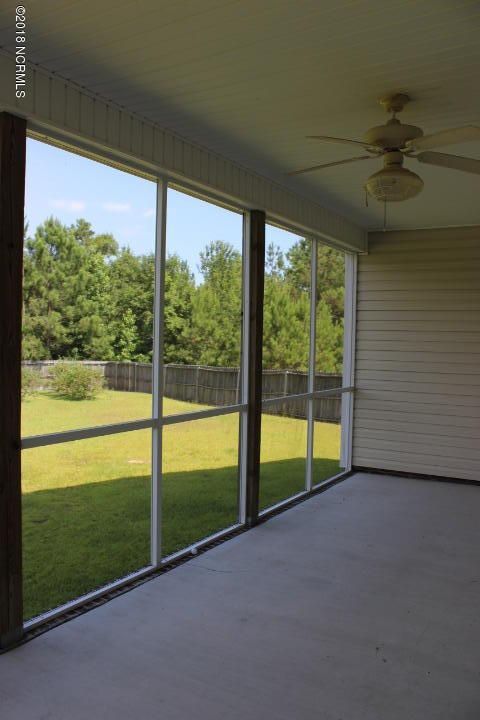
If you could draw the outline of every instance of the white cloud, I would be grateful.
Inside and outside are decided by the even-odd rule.
[[[54,208],[66,210],[70,212],[76,212],[84,210],[86,206],[86,202],[79,200],[74,200],[57,199],[49,201]]]
[[[131,211],[131,207],[130,203],[110,202],[102,203],[102,207],[105,211],[113,213],[125,213]]]
[[[155,215],[155,209],[153,208],[148,208],[143,214],[144,217],[147,218],[151,217]]]
[[[126,238],[135,238],[141,235],[143,228],[141,225],[134,225],[132,226],[123,226],[121,230],[122,236]]]

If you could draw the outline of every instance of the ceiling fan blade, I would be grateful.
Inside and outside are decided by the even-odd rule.
[[[415,157],[419,162],[432,165],[453,169],[475,174],[480,174],[480,160],[447,154],[432,152],[424,152]]]
[[[438,132],[433,134],[421,137],[408,141],[406,144],[409,150],[418,151],[428,150],[434,148],[474,141],[476,140],[480,141],[480,127],[472,126],[457,128]]]
[[[381,152],[379,149],[372,146],[367,143],[360,141],[321,135],[315,135],[311,136],[305,136],[309,139],[313,139],[320,140],[325,142],[345,144],[352,145],[366,149],[376,151]]]
[[[363,160],[369,160],[376,159],[371,155],[364,155],[366,156],[361,156],[339,161],[323,164],[313,166],[289,172],[288,175],[292,176],[310,172],[322,169],[345,164]]]

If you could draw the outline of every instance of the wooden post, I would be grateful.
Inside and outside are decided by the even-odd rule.
[[[198,364],[195,369],[195,403],[199,405],[199,379],[200,367]]]
[[[0,649],[4,649],[18,642],[23,632],[21,496],[21,460],[20,437],[21,381],[22,278],[23,264],[25,163],[26,149],[26,120],[6,113],[0,113],[0,389],[2,400],[0,404]]]
[[[249,214],[249,285],[250,293],[249,300],[247,373],[248,379],[247,413],[246,504],[246,526],[251,527],[258,523],[259,500],[260,463],[262,380],[263,318],[265,250],[265,212],[253,209]]]

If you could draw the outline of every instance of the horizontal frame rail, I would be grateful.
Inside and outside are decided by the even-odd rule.
[[[300,400],[321,398],[322,397],[335,396],[346,393],[354,392],[355,388],[352,386],[347,387],[342,387],[324,390],[320,390],[311,392],[296,394],[279,396],[274,398],[269,398],[262,401],[262,408],[284,403],[287,401],[296,401]]]
[[[23,626],[25,631],[30,631],[52,620],[106,594],[130,583],[133,581],[149,575],[156,569],[153,566],[149,565],[106,584],[57,607],[35,616],[25,621]]]
[[[193,420],[200,420],[206,418],[230,414],[242,411],[246,408],[246,404],[239,404],[217,407],[205,410],[195,411],[186,413],[164,416],[161,422],[163,426],[187,422]]]
[[[21,449],[27,449],[75,441],[139,430],[170,425],[240,412],[246,409],[246,403],[237,404],[166,416],[161,419],[147,418],[125,422],[44,434],[24,437],[21,441]],[[262,408],[274,406],[285,402],[333,396],[355,391],[353,386],[297,394],[265,399],[262,403]]]
[[[27,449],[93,438],[127,432],[169,425],[239,412],[245,409],[245,404],[232,405],[167,416],[161,419],[148,418],[112,424],[70,430],[24,437],[21,441],[21,449]]]
[[[154,426],[155,422],[153,418],[143,419],[93,427],[76,429],[54,433],[24,437],[21,441],[21,449],[26,449],[92,438],[132,431],[150,428]]]

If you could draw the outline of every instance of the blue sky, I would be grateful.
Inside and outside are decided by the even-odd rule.
[[[154,251],[155,231],[156,188],[154,183],[29,138],[27,146],[27,163],[25,213],[29,226],[29,234],[33,235],[35,228],[48,217],[53,216],[66,224],[74,223],[76,219],[83,218],[90,222],[96,233],[112,233],[121,246],[128,246],[136,254]],[[242,239],[242,216],[173,190],[169,188],[167,211],[167,252],[175,252],[188,261],[192,271],[197,272],[199,253],[212,240],[221,240],[229,242],[240,250]],[[267,225],[267,242],[273,242],[286,251],[298,238],[291,233]]]

